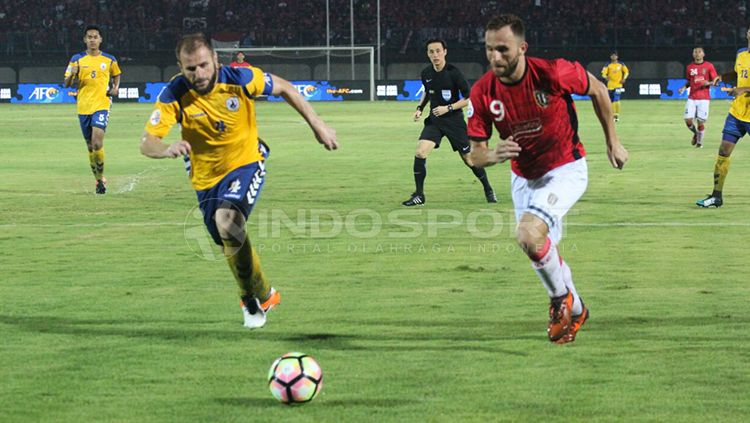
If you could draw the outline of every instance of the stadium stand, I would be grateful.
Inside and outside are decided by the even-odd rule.
[[[525,19],[530,30],[527,35],[534,55],[573,57],[586,63],[606,60],[609,48],[617,48],[623,61],[674,61],[680,64],[632,66],[634,72],[651,75],[653,66],[661,67],[655,73],[675,75],[677,69],[691,60],[690,49],[695,45],[706,46],[708,60],[729,59],[733,51],[744,44],[748,18],[745,2],[735,2],[730,6],[715,0],[683,0],[613,2],[602,0],[464,0],[458,8],[454,0],[434,0],[426,7],[409,5],[400,0],[380,0],[382,63],[385,70],[396,69],[390,78],[415,77],[410,68],[396,65],[421,61],[424,41],[435,36],[447,40],[450,62],[468,62],[466,72],[473,76],[486,64],[482,61],[483,25],[493,14],[512,11]],[[124,68],[132,61],[140,65],[158,65],[165,80],[172,75],[173,56],[171,52],[176,40],[185,32],[203,31],[213,36],[232,36],[240,47],[321,46],[326,44],[326,1],[282,0],[27,0],[21,8],[12,0],[0,0],[0,66],[9,66],[16,72],[19,80],[31,78],[42,70],[20,70],[18,66],[58,66],[74,53],[82,50],[82,31],[86,24],[95,23],[102,27],[104,38],[102,49],[116,55]],[[377,41],[376,0],[356,0],[354,4],[354,42],[358,45],[375,45]],[[351,44],[349,0],[328,0],[330,11],[330,45],[347,45]],[[320,76],[319,63],[291,64],[284,72],[292,78]],[[158,71],[134,68],[133,78],[152,78]]]

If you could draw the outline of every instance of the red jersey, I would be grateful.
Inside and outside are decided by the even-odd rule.
[[[705,61],[700,64],[694,63],[687,65],[686,70],[686,79],[688,80],[690,90],[689,95],[689,99],[700,100],[710,100],[710,86],[704,86],[705,82],[710,82],[718,75],[712,63]]]
[[[512,84],[504,84],[490,71],[473,85],[470,97],[471,105],[468,122],[468,136],[473,139],[486,140],[491,137],[493,123],[503,140],[512,135],[522,149],[518,157],[511,160],[511,168],[513,172],[527,179],[536,179],[553,169],[584,157],[586,152],[579,139],[577,113],[571,94],[585,95],[589,90],[588,73],[580,64],[562,59],[548,60],[526,56],[526,69],[522,79]]]
[[[252,66],[247,62],[243,61],[243,62],[232,61],[229,66],[232,68],[236,68],[241,67],[245,68],[249,68]]]

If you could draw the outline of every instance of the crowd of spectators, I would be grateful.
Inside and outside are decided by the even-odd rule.
[[[239,38],[242,46],[280,46],[325,45],[329,27],[330,45],[347,45],[351,43],[350,16],[353,3],[354,44],[373,45],[377,42],[377,0],[25,0],[21,7],[16,0],[0,0],[0,51],[7,55],[29,55],[44,51],[76,51],[82,48],[82,29],[91,22],[100,25],[104,34],[103,49],[122,53],[148,52],[170,50],[182,33],[200,31]],[[641,46],[646,48],[677,45],[743,45],[748,25],[746,1],[688,0],[650,0],[620,1],[594,0],[436,0],[413,4],[399,0],[380,0],[381,42],[388,48],[403,51],[421,49],[423,41],[432,37],[442,37],[451,45],[481,47],[484,25],[491,16],[505,12],[518,13],[527,23],[529,41],[538,46]]]

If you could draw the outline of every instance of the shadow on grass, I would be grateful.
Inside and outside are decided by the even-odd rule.
[[[351,328],[341,328],[342,322],[331,324],[338,332],[311,332],[290,331],[287,325],[274,326],[251,332],[239,327],[235,330],[216,328],[225,323],[170,320],[113,320],[77,319],[48,316],[14,316],[0,315],[0,324],[11,325],[26,331],[86,337],[116,337],[149,339],[153,341],[194,343],[200,340],[217,340],[229,342],[243,342],[249,338],[254,342],[285,342],[296,345],[298,349],[350,351],[410,352],[463,350],[515,356],[526,356],[530,354],[523,346],[513,349],[508,347],[519,340],[546,341],[544,320],[528,321],[524,320],[496,322],[477,320],[445,319],[440,320],[352,319],[345,322]],[[663,342],[726,341],[735,342],[737,336],[710,330],[713,325],[745,325],[750,323],[750,316],[716,315],[702,316],[599,318],[593,317],[583,330],[591,337],[609,341],[614,337],[620,340],[654,340]],[[325,327],[326,322],[321,322],[320,327]],[[198,326],[212,324],[209,328]]]
[[[231,342],[241,342],[250,338],[255,342],[287,342],[295,344],[301,349],[324,349],[346,351],[362,350],[391,352],[396,351],[454,351],[458,348],[470,351],[482,351],[495,354],[524,355],[528,353],[498,347],[497,342],[509,339],[519,339],[510,333],[500,336],[497,326],[485,327],[476,324],[471,327],[456,322],[452,329],[438,323],[433,330],[425,330],[423,326],[415,327],[409,326],[409,322],[402,322],[403,328],[397,332],[388,328],[381,320],[370,325],[359,321],[347,321],[358,333],[308,332],[290,332],[287,327],[271,327],[251,332],[239,327],[235,330],[211,328],[199,329],[196,321],[153,320],[113,320],[77,319],[46,316],[14,316],[0,315],[0,324],[11,325],[30,332],[57,334],[85,337],[116,337],[148,339],[154,341],[195,343],[200,340],[217,340]],[[168,327],[148,327],[155,325]]]
[[[318,397],[310,404],[302,404],[286,406],[271,398],[269,393],[269,397],[260,398],[254,397],[216,398],[215,401],[221,405],[238,407],[257,408],[272,408],[284,407],[295,408],[303,406],[324,407],[347,407],[352,406],[382,408],[400,406],[410,406],[414,404],[415,400],[377,398],[365,399],[361,398],[343,399],[328,399],[324,397]]]

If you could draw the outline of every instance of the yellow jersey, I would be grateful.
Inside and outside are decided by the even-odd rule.
[[[743,48],[737,51],[734,69],[737,74],[737,87],[750,87],[750,53],[747,48]],[[742,121],[750,122],[750,96],[744,94],[735,97],[731,105],[729,113],[736,118]]]
[[[629,76],[629,70],[627,66],[619,61],[615,63],[610,63],[602,69],[601,75],[607,80],[607,90],[613,90],[618,88],[622,88],[624,80]]]
[[[72,67],[78,64],[77,111],[79,115],[89,115],[101,110],[109,110],[111,106],[111,99],[107,94],[110,84],[110,79],[121,74],[121,70],[115,57],[107,53],[103,52],[96,56],[92,56],[84,52],[73,55],[67,68],[65,74],[66,78],[70,76]]]
[[[165,137],[173,125],[180,123],[182,139],[190,143],[191,147],[190,159],[191,165],[190,176],[194,189],[199,191],[211,188],[234,169],[263,159],[259,146],[255,112],[254,97],[271,94],[273,85],[270,75],[264,73],[258,68],[233,68],[222,66],[217,71],[217,81],[211,92],[201,95],[191,88],[186,78],[180,74],[173,78],[158,96],[155,108],[144,128],[148,133],[161,138]]]

